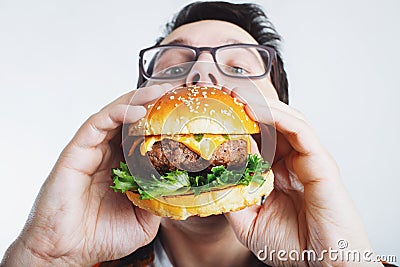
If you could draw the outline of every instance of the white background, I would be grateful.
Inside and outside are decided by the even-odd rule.
[[[104,1],[0,0],[0,172],[1,185],[0,202],[0,257],[22,228],[38,191],[62,149],[87,117],[118,96],[135,87],[137,78],[137,54],[140,49],[152,45],[161,32],[163,24],[188,1],[164,1],[147,0],[142,2],[124,0]],[[395,0],[285,1],[260,1],[284,39],[283,54],[289,76],[291,104],[307,116],[324,144],[339,163],[344,181],[360,212],[373,245],[378,253],[396,255],[400,258],[399,204],[400,128],[400,88],[399,84],[400,40],[400,2]]]

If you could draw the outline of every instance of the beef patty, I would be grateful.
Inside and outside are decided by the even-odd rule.
[[[196,153],[180,142],[169,139],[164,139],[161,141],[155,142],[152,147],[152,150],[145,153],[158,173],[163,174],[179,169],[194,173],[201,173],[205,171],[209,171],[212,167],[222,165],[229,169],[239,169],[244,168],[247,162],[248,152],[247,142],[244,140],[228,140],[215,149],[211,159],[207,160],[201,157]]]

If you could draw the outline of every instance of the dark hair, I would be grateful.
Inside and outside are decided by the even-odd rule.
[[[288,104],[288,81],[281,55],[280,56],[279,46],[281,39],[274,27],[260,6],[251,3],[243,4],[236,4],[219,1],[213,2],[195,2],[186,6],[178,13],[174,17],[171,22],[166,24],[164,37],[160,37],[157,41],[157,45],[171,32],[181,26],[190,23],[205,20],[218,20],[232,23],[240,27],[246,31],[260,44],[269,46],[275,49],[277,55],[275,64],[271,67],[271,79],[281,101]],[[139,77],[139,85],[144,82],[143,77]]]

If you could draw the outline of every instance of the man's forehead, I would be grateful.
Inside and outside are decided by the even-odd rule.
[[[160,44],[182,44],[194,46],[217,46],[226,44],[245,43],[250,43],[257,44],[254,38],[247,32],[238,26],[229,22],[214,20],[205,20],[203,21],[195,22],[183,25],[171,32]]]

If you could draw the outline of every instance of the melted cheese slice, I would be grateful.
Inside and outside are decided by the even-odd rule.
[[[214,152],[217,147],[228,140],[237,140],[241,139],[246,141],[248,144],[248,150],[249,154],[251,149],[249,137],[248,135],[230,135],[228,139],[222,135],[214,134],[204,134],[203,138],[199,141],[195,140],[193,133],[188,135],[183,135],[163,136],[164,140],[166,138],[174,140],[184,144],[190,149],[198,154],[203,158],[207,160],[211,159]],[[140,153],[144,156],[147,152],[151,150],[154,143],[161,140],[162,136],[147,136],[143,142],[140,147]]]

